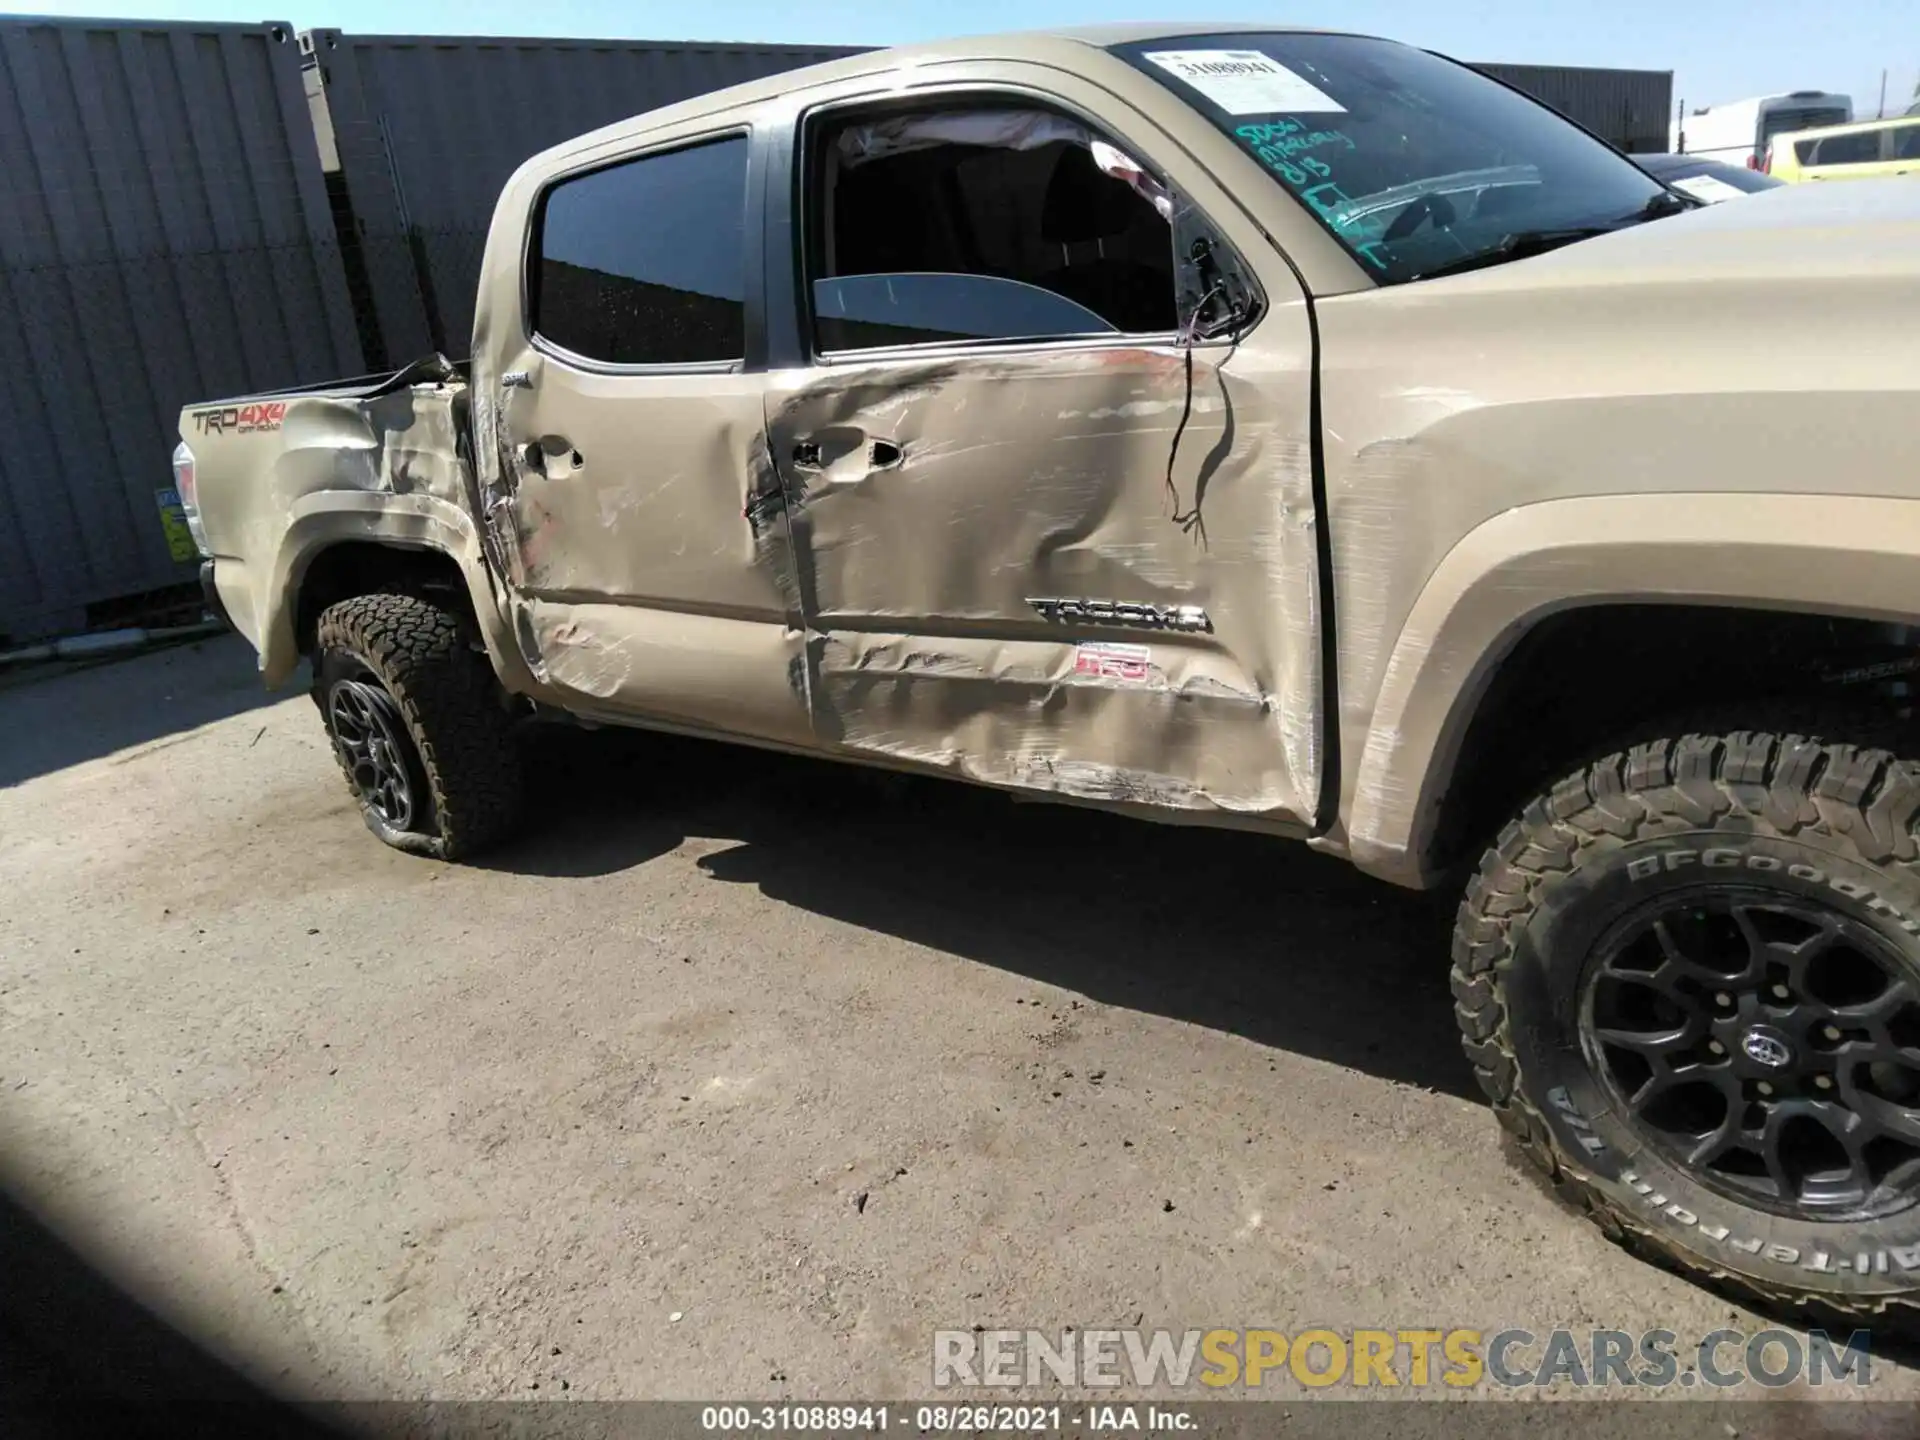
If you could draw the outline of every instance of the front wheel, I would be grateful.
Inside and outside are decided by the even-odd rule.
[[[395,848],[448,860],[469,856],[510,833],[518,820],[522,792],[520,757],[490,666],[468,643],[461,618],[426,599],[404,594],[371,594],[330,606],[318,619],[314,690],[334,751],[370,831]]]
[[[1654,740],[1599,761],[1536,799],[1500,835],[1469,886],[1455,927],[1453,983],[1464,1047],[1498,1116],[1534,1162],[1611,1234],[1703,1279],[1724,1281],[1771,1301],[1867,1318],[1920,1306],[1920,845],[1920,765],[1883,750],[1792,735],[1743,732]]]

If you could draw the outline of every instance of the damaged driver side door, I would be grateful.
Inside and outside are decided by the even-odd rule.
[[[989,83],[834,102],[795,118],[799,197],[789,331],[770,300],[769,443],[784,484],[807,625],[807,684],[819,739],[846,752],[1061,797],[1286,829],[1310,825],[1321,777],[1316,541],[1309,449],[1311,338],[1304,302],[1289,268],[1247,262],[1262,238],[1210,179],[1159,158],[1179,153],[1155,128],[1095,87],[1046,70],[1046,89],[999,74]],[[769,244],[769,296],[784,258]]]

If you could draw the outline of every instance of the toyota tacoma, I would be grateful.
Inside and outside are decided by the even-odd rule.
[[[324,725],[370,829],[392,846],[452,861],[506,837],[521,807],[520,729],[541,717],[653,727],[966,781],[1148,818],[1292,837],[1402,887],[1458,887],[1451,977],[1467,1059],[1516,1143],[1612,1235],[1701,1277],[1866,1318],[1920,1300],[1920,767],[1908,700],[1920,607],[1920,386],[1908,322],[1920,307],[1920,185],[1801,187],[1702,208],[1556,113],[1461,64],[1380,38],[1281,30],[1137,27],[961,42],[863,55],[690,100],[589,134],[527,160],[500,195],[480,277],[470,361],[429,357],[388,378],[189,405],[175,462],[212,593],[278,685],[306,658]]]

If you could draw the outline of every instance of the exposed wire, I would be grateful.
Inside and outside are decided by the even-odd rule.
[[[1193,350],[1199,339],[1200,318],[1210,303],[1227,288],[1223,277],[1210,286],[1193,308],[1186,322],[1176,333],[1176,342],[1184,352],[1184,396],[1181,414],[1170,446],[1165,479],[1165,484],[1172,510],[1171,519],[1184,533],[1197,533],[1204,544],[1205,532],[1197,491],[1193,507],[1183,515],[1174,476],[1179,447],[1192,412],[1194,387],[1193,380],[1194,365]],[[1238,308],[1232,346],[1237,348],[1240,328]]]

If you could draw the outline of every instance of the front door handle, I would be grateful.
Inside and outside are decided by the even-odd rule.
[[[822,442],[817,439],[803,439],[794,441],[790,451],[791,463],[797,470],[819,470],[825,468],[825,453]],[[899,444],[888,439],[874,438],[867,443],[865,453],[869,466],[874,469],[889,469],[899,465],[905,454]],[[836,442],[834,464],[837,470],[842,465],[841,454],[851,461],[859,451],[843,451]]]

